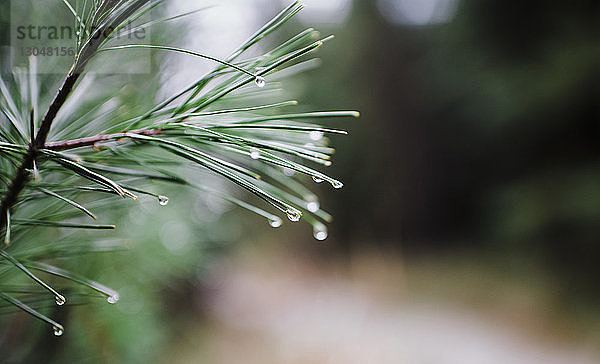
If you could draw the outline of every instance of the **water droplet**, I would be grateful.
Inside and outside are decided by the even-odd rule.
[[[313,234],[314,238],[319,241],[323,241],[328,238],[328,233],[326,227],[323,225],[319,225],[321,224],[314,226]]]
[[[58,296],[55,296],[55,301],[57,305],[61,306],[65,304],[66,302],[66,298],[60,295],[56,295]]]
[[[311,131],[309,134],[309,138],[314,141],[319,141],[323,138],[324,134],[323,132],[319,131]]]
[[[343,187],[345,185],[341,182],[336,180],[337,181],[332,181],[331,184],[335,189],[339,189]]]
[[[275,217],[271,219],[269,219],[269,225],[274,228],[277,228],[281,226],[282,225],[282,221],[279,217]]]
[[[260,158],[260,152],[259,150],[255,148],[251,148],[250,151],[250,155],[251,159],[252,159],[256,160]]]
[[[53,326],[53,331],[55,336],[62,336],[64,332],[64,329],[61,327]]]
[[[315,176],[312,176],[313,181],[316,183],[322,183],[323,181],[324,180]]]
[[[306,206],[308,211],[313,212],[313,213],[316,212],[320,209],[320,205],[318,201],[310,201],[312,202],[307,202]]]
[[[120,298],[119,294],[116,293],[108,297],[107,298],[107,302],[110,304],[114,304],[118,302]]]
[[[256,85],[260,88],[262,88],[266,86],[266,80],[261,76],[256,76],[255,81]]]
[[[296,172],[292,169],[284,167],[283,168],[283,172],[285,176],[290,177],[294,176]]]
[[[295,209],[288,209],[286,212],[288,217],[290,221],[294,222],[298,222],[300,219],[302,215],[302,214],[299,210]]]
[[[166,206],[168,204],[169,200],[170,199],[166,196],[161,196],[163,195],[159,196],[158,195],[158,200],[160,205],[162,206]]]

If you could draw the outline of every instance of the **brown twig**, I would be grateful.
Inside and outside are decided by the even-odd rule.
[[[105,141],[116,140],[123,138],[127,138],[129,134],[133,134],[149,136],[161,135],[162,131],[161,129],[140,129],[127,132],[108,134],[102,134],[89,137],[47,143],[44,148],[56,151],[60,151],[72,149],[89,146],[92,146],[97,143]]]

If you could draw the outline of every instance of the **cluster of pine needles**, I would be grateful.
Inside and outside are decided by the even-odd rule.
[[[51,264],[68,246],[70,250],[79,238],[64,231],[115,229],[114,225],[93,224],[98,212],[113,206],[118,198],[137,200],[140,195],[153,196],[161,206],[169,202],[166,191],[157,191],[157,186],[187,186],[202,193],[211,193],[265,218],[272,227],[279,227],[286,218],[294,222],[303,220],[312,226],[316,240],[327,238],[326,224],[332,217],[321,209],[317,198],[306,186],[307,182],[324,182],[341,189],[343,183],[317,170],[330,165],[333,149],[328,146],[327,134],[346,134],[344,130],[322,127],[315,121],[324,118],[359,116],[353,111],[294,112],[295,100],[251,104],[257,93],[270,94],[271,80],[281,71],[294,71],[311,62],[311,56],[328,38],[321,39],[317,31],[307,29],[259,56],[243,58],[247,51],[284,24],[303,8],[297,1],[274,17],[227,57],[220,59],[192,50],[157,44],[119,44],[114,42],[114,34],[164,3],[156,0],[101,0],[72,3],[63,0],[79,29],[74,60],[54,97],[45,101],[40,89],[48,87],[36,72],[36,61],[32,59],[29,68],[2,75],[0,79],[0,232],[3,236],[0,265],[0,297],[5,301],[4,310],[11,307],[23,310],[49,324],[55,335],[62,335],[65,327],[40,311],[49,304],[63,305],[70,299],[37,275],[54,276],[84,287],[91,293],[104,296],[110,304],[120,299],[117,292],[101,284]],[[136,114],[120,112],[120,105],[113,95],[96,97],[90,108],[86,78],[100,77],[88,73],[96,61],[116,52],[126,53],[135,48],[174,53],[214,62],[215,68],[182,90]],[[263,200],[263,205],[243,200],[231,193],[213,188],[180,172],[183,166],[211,171]],[[51,229],[62,231],[61,242],[50,241]],[[159,21],[137,23],[135,30],[151,26]]]

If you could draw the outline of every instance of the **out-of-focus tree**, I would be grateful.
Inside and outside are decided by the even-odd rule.
[[[336,235],[343,241],[362,243],[369,241],[402,246],[405,250],[473,248],[482,251],[501,252],[545,265],[571,287],[586,286],[578,293],[593,293],[594,278],[599,272],[595,259],[600,254],[600,202],[598,82],[597,3],[592,1],[548,2],[459,1],[452,17],[441,23],[420,25],[391,24],[389,14],[382,14],[382,3],[395,3],[391,1],[355,1],[352,16],[336,33],[336,43],[323,55],[325,67],[315,70],[305,96],[314,103],[345,105],[358,104],[365,118],[353,124],[353,133],[348,139],[336,141],[346,151],[337,166],[339,174],[346,176],[350,188],[333,196],[337,211]]]

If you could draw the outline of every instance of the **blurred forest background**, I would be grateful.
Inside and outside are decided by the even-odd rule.
[[[313,241],[309,227],[286,225],[278,232],[211,198],[188,199],[186,193],[174,194],[168,208],[147,207],[123,222],[132,253],[91,259],[84,271],[120,290],[123,299],[118,308],[92,304],[73,308],[72,324],[79,337],[46,338],[55,361],[120,359],[124,362],[192,362],[387,363],[497,363],[594,363],[600,358],[600,263],[600,100],[599,33],[600,7],[596,1],[400,0],[307,0],[305,12],[270,40],[274,44],[308,25],[337,37],[320,51],[321,66],[282,82],[289,94],[317,109],[360,109],[361,119],[336,121],[328,125],[350,130],[350,136],[330,138],[338,151],[330,171],[347,185],[340,192],[318,185],[321,205],[335,216],[325,243]],[[186,36],[180,43],[222,56],[287,3],[273,0],[225,1],[179,25]],[[171,3],[174,9],[191,3],[181,0]],[[98,277],[93,270],[111,266]],[[168,83],[186,82],[176,75]]]

